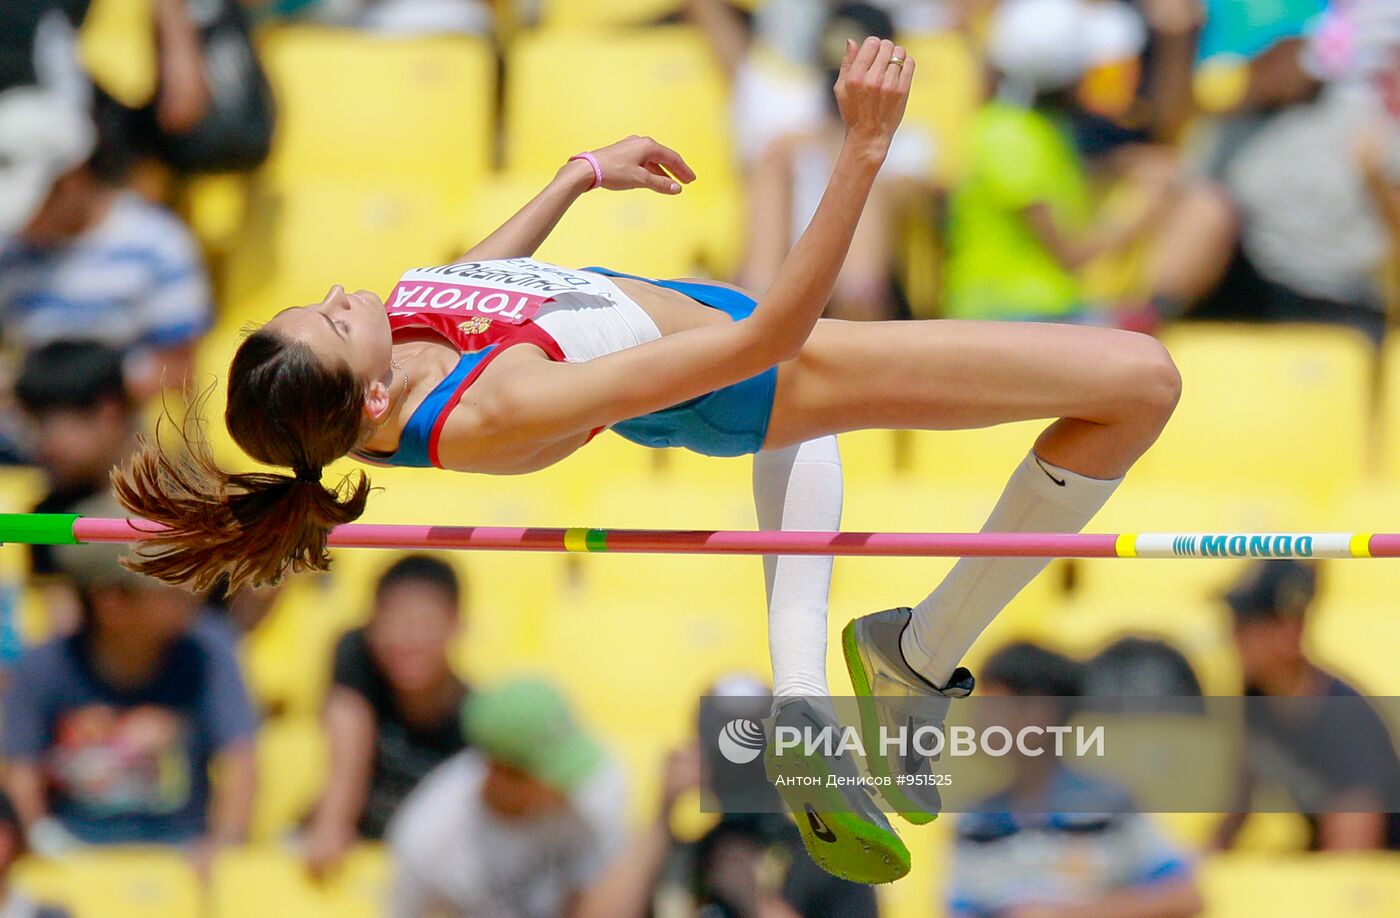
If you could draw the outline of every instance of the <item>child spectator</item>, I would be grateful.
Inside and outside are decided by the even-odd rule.
[[[198,620],[198,600],[191,594],[128,571],[118,560],[127,548],[117,545],[60,546],[57,563],[75,581],[84,606],[79,631],[28,650],[18,663],[4,706],[3,749],[8,765],[5,781],[35,852],[49,857],[77,844],[148,844],[186,846],[197,864],[205,867],[220,846],[243,840],[251,813],[254,772],[254,715],[227,630]],[[95,516],[121,515],[110,498],[82,509]],[[210,771],[218,768],[221,781],[211,785]]]
[[[427,555],[407,555],[390,566],[378,581],[369,624],[344,634],[335,650],[333,680],[322,717],[329,740],[331,766],[325,791],[309,826],[307,861],[313,873],[320,875],[338,864],[357,839],[381,840],[388,822],[411,791],[438,765],[464,748],[460,711],[467,689],[451,668],[447,652],[461,624],[462,590],[450,565]]]
[[[956,918],[1092,918],[1096,916],[1168,918],[1198,914],[1203,905],[1188,863],[1162,836],[1145,815],[1134,812],[1120,789],[1065,768],[1054,755],[1023,753],[1018,744],[1008,758],[1012,774],[1010,785],[956,820],[948,911]],[[1080,678],[1076,663],[1028,642],[1007,646],[989,658],[978,681],[983,695],[1023,698],[1012,716],[1035,725],[1065,723],[1071,709],[1068,697],[1078,693]]]
[[[188,377],[195,344],[210,326],[212,309],[210,287],[196,243],[187,228],[171,213],[105,181],[86,157],[91,150],[91,128],[73,132],[84,121],[50,94],[23,86],[0,95],[0,168],[0,201],[4,201],[0,237],[0,326],[8,343],[26,351],[63,339],[90,339],[133,354],[133,391],[142,401],[164,386],[180,386]]]

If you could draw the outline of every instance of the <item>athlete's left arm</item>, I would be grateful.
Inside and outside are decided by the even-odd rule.
[[[531,256],[545,240],[571,205],[586,191],[594,186],[596,176],[590,164],[582,160],[571,160],[562,166],[548,186],[498,229],[463,255],[459,261],[475,261]],[[616,191],[647,188],[662,194],[678,195],[683,185],[694,181],[696,174],[678,153],[648,137],[633,136],[592,152],[603,175],[602,188]]]

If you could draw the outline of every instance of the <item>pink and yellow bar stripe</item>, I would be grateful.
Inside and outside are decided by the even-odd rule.
[[[332,531],[330,545],[343,548],[622,553],[945,557],[1148,558],[1400,558],[1400,533],[1250,533],[1228,532],[1102,534],[1083,533],[901,533],[778,531],[696,531],[576,528],[526,528],[431,525],[349,524]],[[48,544],[142,541],[160,531],[160,527],[142,520],[87,518],[66,514],[0,514],[0,541]]]

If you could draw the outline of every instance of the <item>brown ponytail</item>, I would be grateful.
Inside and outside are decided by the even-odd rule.
[[[259,472],[234,474],[223,471],[212,458],[201,411],[210,391],[196,399],[178,430],[177,450],[162,450],[160,425],[154,439],[142,438],[135,455],[112,473],[115,495],[129,513],[167,526],[170,530],[147,540],[124,562],[133,570],[168,582],[205,590],[227,574],[230,589],[277,582],[285,572],[328,569],[327,535],[332,528],[361,516],[371,486],[363,473],[345,477],[332,489],[320,484],[321,468],[349,452],[360,438],[364,388],[347,366],[326,367],[306,345],[261,329],[247,336],[230,364],[226,421],[235,442],[258,462],[292,468],[294,475]]]

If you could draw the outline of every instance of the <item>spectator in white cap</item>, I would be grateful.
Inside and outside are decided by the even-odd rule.
[[[22,86],[0,92],[0,327],[8,344],[26,351],[59,340],[95,341],[126,352],[137,398],[154,394],[162,385],[179,386],[188,374],[195,342],[207,331],[211,320],[211,288],[196,244],[186,227],[171,213],[105,181],[92,164],[100,141],[90,119],[72,96],[41,87]]]
[[[1140,202],[1126,214],[1094,213],[1085,165],[1070,135],[1070,117],[1076,107],[1076,92],[1091,69],[1137,58],[1147,38],[1147,25],[1129,5],[1088,0],[1008,0],[992,14],[986,54],[994,87],[993,98],[975,115],[969,136],[969,169],[951,198],[946,311],[950,317],[1106,322],[1105,303],[1093,302],[1082,281],[1082,270],[1100,257],[1127,252],[1168,216],[1178,184],[1174,168],[1139,170]]]

